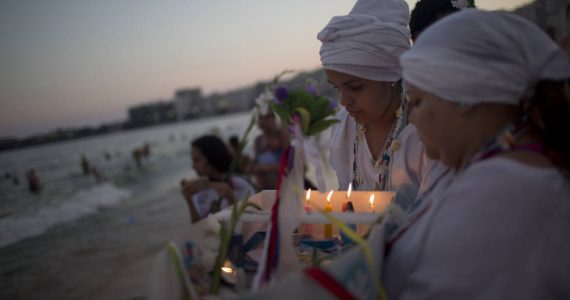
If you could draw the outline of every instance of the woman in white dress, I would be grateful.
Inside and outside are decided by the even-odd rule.
[[[336,172],[340,189],[347,189],[350,182],[355,190],[396,190],[405,185],[413,188],[414,194],[427,178],[428,168],[428,160],[423,154],[423,148],[413,126],[407,126],[407,104],[403,96],[401,82],[401,71],[398,61],[399,56],[410,47],[410,37],[408,28],[409,12],[407,4],[401,0],[385,0],[381,1],[359,0],[348,15],[334,17],[318,35],[318,39],[322,42],[320,53],[322,63],[329,81],[340,93],[340,103],[343,107],[336,116],[341,122],[333,128],[330,149],[330,164]]]
[[[373,272],[361,249],[352,249],[325,266],[289,276],[273,287],[245,299],[264,299],[275,297],[333,299],[375,299],[386,294],[388,299],[570,299],[570,238],[570,140],[566,137],[570,131],[570,89],[565,82],[570,76],[570,62],[564,53],[535,25],[517,16],[504,12],[488,12],[468,9],[448,16],[428,28],[418,39],[414,47],[402,56],[403,77],[412,109],[410,118],[429,153],[449,167],[450,176],[443,175],[403,213],[396,204],[391,207],[382,225],[374,228],[368,241],[379,274]]]
[[[570,107],[568,86],[563,84],[570,76],[570,62],[563,52],[536,25],[509,13],[466,10],[447,17],[428,28],[418,39],[413,48],[401,57],[404,79],[412,110],[410,117],[427,149],[452,169],[454,176],[441,180],[424,199],[418,198],[412,207],[409,220],[397,229],[389,231],[383,277],[389,299],[570,299],[570,240],[567,235],[570,230],[570,141],[567,136],[570,129]]]

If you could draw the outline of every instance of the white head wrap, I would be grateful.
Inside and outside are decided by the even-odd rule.
[[[322,43],[320,51],[321,61],[325,69],[333,70],[370,80],[390,82],[398,81],[401,77],[401,70],[398,60],[400,55],[406,50],[410,48],[410,35],[407,27],[409,19],[409,9],[407,3],[402,0],[359,0],[348,15],[333,17],[326,27],[316,36]]]
[[[453,14],[432,25],[422,33],[412,49],[403,54],[400,60],[403,70],[404,81],[446,100],[468,104],[491,103],[516,104],[531,93],[534,86],[539,80],[547,79],[554,80],[564,80],[570,77],[570,60],[549,37],[534,24],[518,16],[505,12],[493,12],[468,9]]]

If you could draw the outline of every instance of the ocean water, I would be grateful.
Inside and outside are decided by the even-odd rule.
[[[191,162],[189,154],[189,143],[193,138],[205,133],[216,133],[226,140],[232,134],[241,135],[240,129],[246,127],[249,120],[247,115],[233,115],[233,116],[188,123],[163,126],[125,132],[13,151],[0,153],[0,169],[2,177],[0,181],[0,247],[12,244],[24,239],[42,234],[54,226],[96,213],[100,210],[118,205],[122,202],[139,194],[151,183],[156,189],[156,184],[173,176],[191,172]],[[83,175],[79,157],[84,154],[93,165],[105,179],[99,185],[94,176]],[[142,167],[137,167],[131,154],[132,150],[145,144],[150,144],[151,154],[142,160]],[[32,193],[28,189],[25,173],[34,168],[40,180],[41,188],[40,193]],[[17,186],[10,178],[6,178],[6,172],[18,179]],[[110,159],[105,158],[105,154],[110,155]]]
[[[236,114],[208,119],[141,129],[0,153],[0,260],[0,299],[85,299],[102,285],[101,280],[110,277],[121,268],[121,263],[156,250],[169,238],[169,227],[187,224],[187,212],[178,192],[178,183],[182,177],[190,178],[194,176],[191,166],[189,144],[192,139],[206,133],[214,133],[225,139],[234,134],[240,136],[248,124],[250,114]],[[82,153],[105,179],[99,183],[93,176],[83,174],[80,163]],[[42,186],[39,193],[32,193],[28,189],[25,173],[34,168]],[[150,145],[150,155],[142,160],[142,165],[137,167],[130,152],[146,143]],[[11,180],[14,176],[20,181],[17,185]]]

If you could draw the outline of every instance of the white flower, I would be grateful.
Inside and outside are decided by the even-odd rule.
[[[210,233],[215,234],[213,235],[218,235],[221,227],[221,225],[217,219],[213,214],[209,214],[206,219],[206,228],[207,234]]]
[[[255,102],[258,113],[262,115],[266,115],[268,113],[269,109],[269,105],[270,101],[273,101],[274,97],[273,93],[268,89],[267,89],[256,98]]]
[[[451,3],[452,7],[456,8],[461,10],[466,8],[469,7],[469,3],[468,0],[451,0]]]

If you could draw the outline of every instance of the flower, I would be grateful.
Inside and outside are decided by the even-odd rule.
[[[275,91],[275,96],[277,100],[280,103],[284,103],[282,102],[286,101],[289,96],[289,92],[287,89],[287,88],[280,86],[282,87],[278,87]]]
[[[317,96],[318,94],[318,90],[316,86],[311,84],[305,87],[305,91],[313,96]]]
[[[269,104],[273,110],[286,127],[290,127],[293,124],[299,124],[302,130],[302,135],[309,136],[322,132],[332,125],[338,122],[335,118],[331,118],[335,113],[336,104],[331,104],[329,99],[323,96],[319,96],[317,88],[314,84],[310,83],[301,88],[293,89],[289,90],[282,86],[277,88],[274,93],[278,101]]]
[[[329,111],[336,111],[336,110],[338,106],[338,102],[335,100],[331,98],[327,97],[327,99],[329,102],[329,103],[328,107]]]
[[[200,244],[199,249],[201,256],[200,260],[202,264],[206,270],[211,271],[214,269],[215,262],[219,252],[219,248],[221,243],[220,238],[220,231],[221,225],[217,219],[211,214],[209,214],[206,219],[205,234],[204,238]]]
[[[255,109],[259,113],[255,115],[266,115],[269,111],[269,103],[275,99],[273,98],[275,98],[273,94],[270,90],[266,90],[258,96],[255,100]]]
[[[221,225],[217,219],[216,217],[215,217],[211,214],[209,214],[206,219],[206,227],[207,231],[212,233],[216,235],[219,234],[219,231],[221,227]]]

